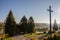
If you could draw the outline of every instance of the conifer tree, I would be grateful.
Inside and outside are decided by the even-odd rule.
[[[15,19],[11,10],[10,11],[6,19],[5,24],[5,34],[8,34],[10,36],[14,36],[15,32],[16,33],[15,29],[16,31],[16,24]]]
[[[35,24],[34,23],[33,17],[30,17],[29,20],[29,30],[27,30],[31,33],[35,32],[34,31]]]
[[[53,31],[58,31],[58,26],[56,22],[56,20],[54,20],[53,29]]]
[[[24,35],[27,31],[27,18],[24,16],[23,16],[20,22],[20,32],[23,32]]]

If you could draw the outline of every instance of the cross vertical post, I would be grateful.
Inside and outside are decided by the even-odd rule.
[[[51,6],[48,7],[50,8],[46,10],[49,11],[50,21],[50,35],[51,33],[51,12],[54,12],[51,10]]]

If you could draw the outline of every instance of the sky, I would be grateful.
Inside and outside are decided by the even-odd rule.
[[[28,20],[30,16],[32,16],[34,20],[35,23],[49,23],[49,12],[46,10],[49,9],[50,4],[53,11],[52,14],[52,24],[56,18],[57,23],[60,23],[60,0],[0,0],[0,22],[5,22],[7,16],[10,10],[12,10],[13,14],[15,18],[15,20],[18,24],[19,23],[22,17],[25,16],[26,16]]]

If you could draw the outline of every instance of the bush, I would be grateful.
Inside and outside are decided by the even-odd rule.
[[[44,33],[46,33],[45,31]]]
[[[60,33],[60,31],[57,32]]]
[[[60,36],[55,35],[52,37],[53,36],[49,37],[48,36],[48,40],[60,40]]]

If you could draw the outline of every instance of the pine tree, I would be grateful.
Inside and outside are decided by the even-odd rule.
[[[27,18],[24,16],[23,16],[20,22],[20,31],[22,34],[22,31],[24,35],[27,31]]]
[[[56,22],[56,20],[54,20],[53,31],[58,31],[58,26]]]
[[[29,30],[27,30],[31,33],[35,32],[34,31],[35,24],[34,23],[33,17],[30,17],[29,20]]]
[[[11,10],[10,11],[6,19],[5,26],[5,34],[8,34],[10,36],[15,36],[13,35],[17,32],[15,32],[16,28],[16,24],[15,19]]]

